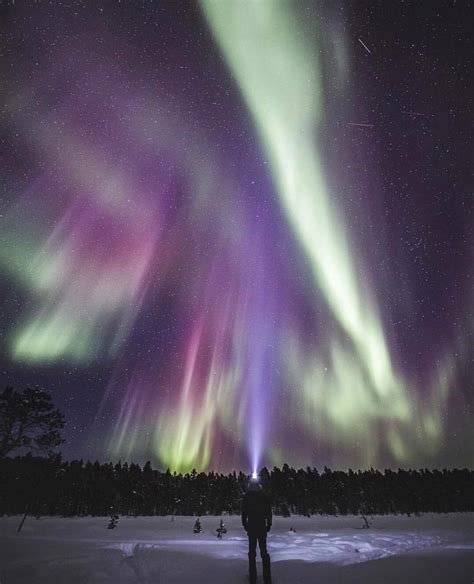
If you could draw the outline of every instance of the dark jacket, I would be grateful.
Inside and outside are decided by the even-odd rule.
[[[242,524],[245,530],[250,534],[263,534],[270,530],[272,523],[272,512],[270,503],[264,492],[260,491],[249,491],[243,496],[242,507]]]

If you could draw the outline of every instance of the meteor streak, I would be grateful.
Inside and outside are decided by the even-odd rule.
[[[347,125],[352,126],[367,127],[371,128],[375,126],[373,124],[357,123],[347,123]]]
[[[371,51],[370,50],[364,42],[359,38],[358,40],[368,53],[371,54]]]

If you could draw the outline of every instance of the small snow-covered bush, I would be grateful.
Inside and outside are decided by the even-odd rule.
[[[108,525],[108,529],[113,529],[117,526],[119,518],[119,515],[115,512],[113,508],[111,508],[110,520]]]
[[[227,530],[224,523],[223,519],[221,518],[219,526],[216,530],[217,534],[217,538],[221,539],[224,534],[227,533]]]

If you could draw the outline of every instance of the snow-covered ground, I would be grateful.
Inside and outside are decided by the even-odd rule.
[[[238,517],[223,517],[228,531],[221,541],[216,538],[219,517],[201,517],[203,533],[192,534],[196,517],[166,517],[120,518],[116,530],[107,530],[109,518],[27,518],[21,533],[17,533],[20,517],[0,517],[0,584],[27,584],[166,583],[241,583],[246,581],[247,563],[247,541]],[[276,517],[268,541],[275,584],[321,583],[408,584],[413,583],[474,584],[474,514],[427,515],[418,517],[394,516],[373,517],[370,529],[364,529],[361,517]]]

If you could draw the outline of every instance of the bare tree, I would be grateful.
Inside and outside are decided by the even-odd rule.
[[[8,386],[0,395],[0,459],[4,458],[13,451],[20,450],[51,455],[57,446],[64,442],[59,432],[64,428],[64,415],[54,407],[49,393],[43,390],[29,388],[22,392],[17,391]]]

